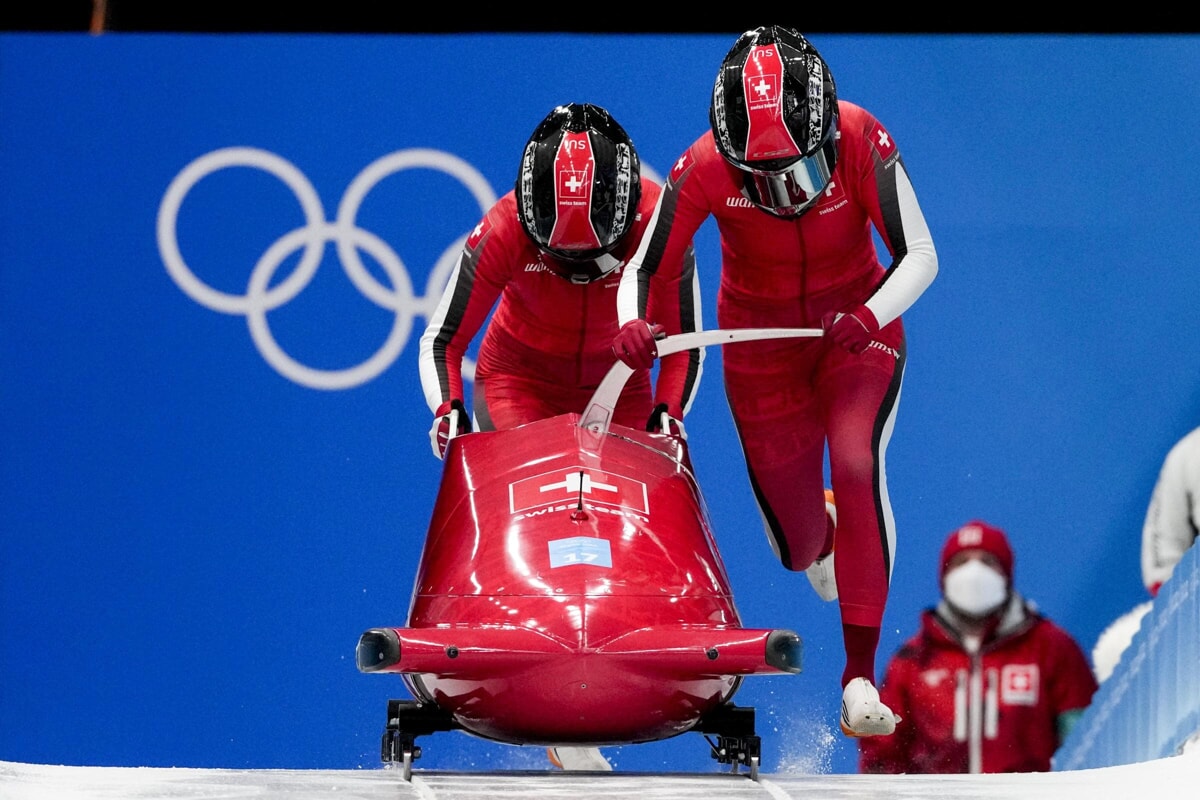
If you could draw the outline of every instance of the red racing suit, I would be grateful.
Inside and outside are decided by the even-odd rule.
[[[660,186],[643,178],[635,226],[613,254],[623,265],[592,283],[573,283],[552,270],[551,259],[530,240],[519,221],[514,192],[508,192],[493,205],[467,239],[458,262],[420,341],[419,372],[427,404],[435,414],[444,401],[464,400],[463,363],[468,347],[491,313],[477,359],[472,407],[478,430],[505,429],[563,413],[581,413],[615,360],[610,344],[617,331],[616,295],[623,266],[636,248],[659,195]],[[690,406],[701,375],[702,351],[693,349],[662,359],[656,384],[657,394],[652,396],[650,370],[635,371],[624,388],[612,421],[631,427],[645,428],[655,403],[666,403],[672,416],[681,420]],[[679,252],[672,267],[651,288],[650,306],[672,322],[665,327],[668,334],[694,330],[692,293],[696,291],[693,251],[689,245]]]
[[[920,630],[895,653],[880,688],[881,699],[902,719],[893,735],[859,739],[861,773],[985,773],[1050,771],[1052,758],[1066,732],[1061,727],[1089,705],[1098,686],[1086,656],[1074,639],[1015,592],[993,632],[984,636],[973,653],[944,603],[922,613]]]
[[[719,154],[710,131],[693,143],[673,166],[649,229],[622,280],[618,303],[621,324],[639,318],[671,325],[648,307],[650,277],[673,270],[701,224],[711,215],[719,226],[722,260],[716,315],[720,328],[820,327],[823,313],[849,310],[865,301],[882,327],[869,349],[855,356],[822,337],[727,345],[722,351],[725,389],[746,460],[749,477],[773,547],[786,569],[803,570],[819,557],[826,538],[824,463],[826,442],[838,517],[834,550],[847,555],[834,561],[843,624],[879,627],[885,607],[895,550],[895,526],[887,491],[884,455],[893,427],[906,357],[905,339],[900,316],[930,284],[937,272],[937,254],[896,145],[882,125],[862,107],[839,101],[838,161],[823,198],[798,218],[781,219],[754,206],[744,194],[742,174]],[[880,262],[871,229],[877,232],[894,259],[887,270]]]

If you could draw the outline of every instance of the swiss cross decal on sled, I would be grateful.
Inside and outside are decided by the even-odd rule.
[[[549,472],[514,482],[509,485],[510,510],[513,514],[545,506],[576,501],[584,505],[593,504],[625,508],[641,514],[649,513],[649,503],[645,483],[618,474],[602,472],[582,467],[562,471]]]

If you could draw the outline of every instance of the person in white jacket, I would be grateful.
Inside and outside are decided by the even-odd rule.
[[[1176,443],[1166,455],[1151,497],[1142,531],[1141,564],[1144,585],[1151,596],[1155,597],[1161,587],[1169,578],[1183,555],[1194,543],[1200,530],[1200,428],[1196,428]]]

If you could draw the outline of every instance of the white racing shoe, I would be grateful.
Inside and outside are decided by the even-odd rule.
[[[838,595],[834,567],[834,553],[832,549],[829,553],[813,562],[804,572],[813,588],[822,600],[829,602],[837,599]],[[832,490],[826,489],[825,494],[827,516],[828,524],[831,530],[836,529],[837,513]]]
[[[613,771],[612,765],[596,747],[559,746],[547,748],[547,755],[553,765],[566,771]]]
[[[900,719],[881,700],[878,692],[871,682],[864,678],[855,678],[844,688],[840,723],[842,731],[846,736],[857,738],[872,736],[891,735]]]

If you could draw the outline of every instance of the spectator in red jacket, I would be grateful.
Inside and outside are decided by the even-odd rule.
[[[902,646],[889,663],[880,691],[881,698],[901,719],[893,736],[860,739],[860,771],[866,773],[985,773],[1050,771],[1052,757],[1073,724],[1090,703],[1098,685],[1084,652],[1070,635],[1046,617],[1013,587],[1014,554],[1003,531],[983,521],[972,521],[950,534],[941,553],[939,577],[943,597],[937,606],[922,612],[920,630]]]

